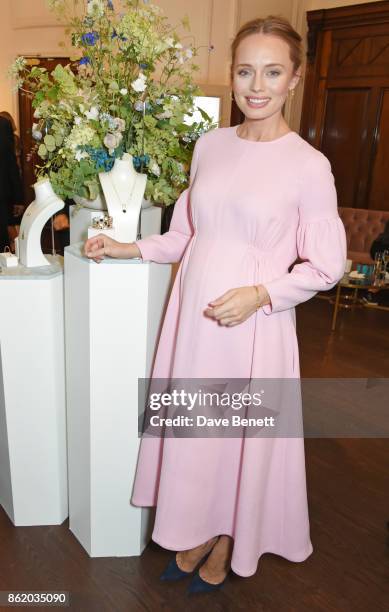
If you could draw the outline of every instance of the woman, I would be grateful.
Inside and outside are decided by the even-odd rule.
[[[16,159],[20,172],[22,171],[21,160],[21,145],[20,138],[17,132],[16,124],[14,119],[10,113],[6,111],[0,111],[0,117],[2,117],[9,121],[11,125],[14,138],[14,147]]]
[[[11,122],[6,118],[0,115],[0,252],[10,245],[10,239],[16,237],[10,235],[12,232],[11,228],[18,220],[24,209],[23,203],[23,187],[15,155],[15,147],[13,130]]]
[[[281,113],[285,100],[300,80],[301,38],[284,18],[270,16],[244,24],[233,41],[231,73],[233,94],[246,119],[241,125],[209,131],[197,140],[192,161],[190,186],[178,198],[169,232],[123,245],[102,236],[86,241],[85,254],[98,262],[104,257],[138,257],[157,262],[181,262],[167,309],[153,371],[153,378],[287,379],[300,377],[294,306],[311,298],[318,291],[331,289],[343,275],[346,258],[345,230],[338,215],[334,181],[328,159],[289,128]],[[137,506],[157,506],[152,539],[165,548],[178,551],[160,578],[173,580],[190,575],[202,560],[206,559],[191,581],[189,592],[215,590],[223,584],[230,568],[241,577],[255,574],[260,556],[269,551],[293,561],[303,561],[312,553],[307,506],[303,439],[299,437],[235,438],[142,438],[132,501]],[[299,256],[302,262],[287,270]]]

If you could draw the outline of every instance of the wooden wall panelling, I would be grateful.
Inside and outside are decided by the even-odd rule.
[[[306,81],[301,128],[301,134],[329,158],[336,181],[339,205],[389,210],[389,190],[387,178],[389,171],[389,59],[389,1],[384,2],[308,12],[307,17],[309,26]]]
[[[374,144],[371,167],[370,180],[367,186],[367,192],[368,208],[372,209],[389,210],[389,185],[388,174],[389,152],[389,88],[384,88],[379,91],[380,98],[379,109],[379,115],[375,132]]]
[[[359,182],[363,169],[363,150],[366,145],[366,134],[364,127],[368,111],[370,90],[366,88],[357,89],[341,88],[332,88],[327,90],[327,99],[325,121],[320,149],[330,159],[337,188],[339,202],[343,206],[356,207],[358,199]]]

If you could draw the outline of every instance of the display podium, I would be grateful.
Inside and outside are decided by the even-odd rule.
[[[107,258],[98,264],[82,255],[80,243],[65,248],[65,328],[66,348],[69,502],[70,529],[91,557],[140,555],[147,543],[152,529],[150,509],[132,506],[130,502],[140,440],[138,433],[138,379],[150,376],[157,341],[168,296],[171,274],[171,266],[142,261],[141,259],[119,260]]]
[[[0,329],[0,503],[15,526],[57,525],[63,522],[68,515],[64,346],[63,287],[63,258],[47,256],[49,265],[29,268],[22,266],[3,268],[0,274],[0,300],[1,306]]]

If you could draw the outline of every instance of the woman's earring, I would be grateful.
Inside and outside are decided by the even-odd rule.
[[[293,98],[295,93],[294,88],[290,90],[289,89],[292,98]]]
[[[233,100],[234,100],[234,95],[232,89],[230,92],[230,99]]]

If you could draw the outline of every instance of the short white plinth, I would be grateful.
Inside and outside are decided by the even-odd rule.
[[[92,225],[93,219],[102,217],[106,211],[101,211],[85,208],[76,209],[75,205],[69,206],[70,230],[70,244],[72,244],[86,240],[88,236],[88,227]],[[161,234],[162,207],[152,206],[141,210],[141,220],[140,229],[141,237],[144,238],[154,234]]]
[[[140,555],[147,543],[152,529],[150,509],[132,506],[130,502],[140,440],[138,432],[138,379],[150,376],[158,336],[168,296],[172,266],[134,260],[116,260],[108,258],[98,264],[82,256],[80,243],[65,248],[65,290],[68,446],[69,492],[69,523],[70,529],[91,557]]]
[[[63,522],[68,515],[64,346],[63,289],[63,258],[47,256],[50,262],[47,266],[27,268],[20,266],[13,268],[3,269],[0,275],[0,301],[1,305],[0,334],[0,503],[15,526],[57,525]]]

